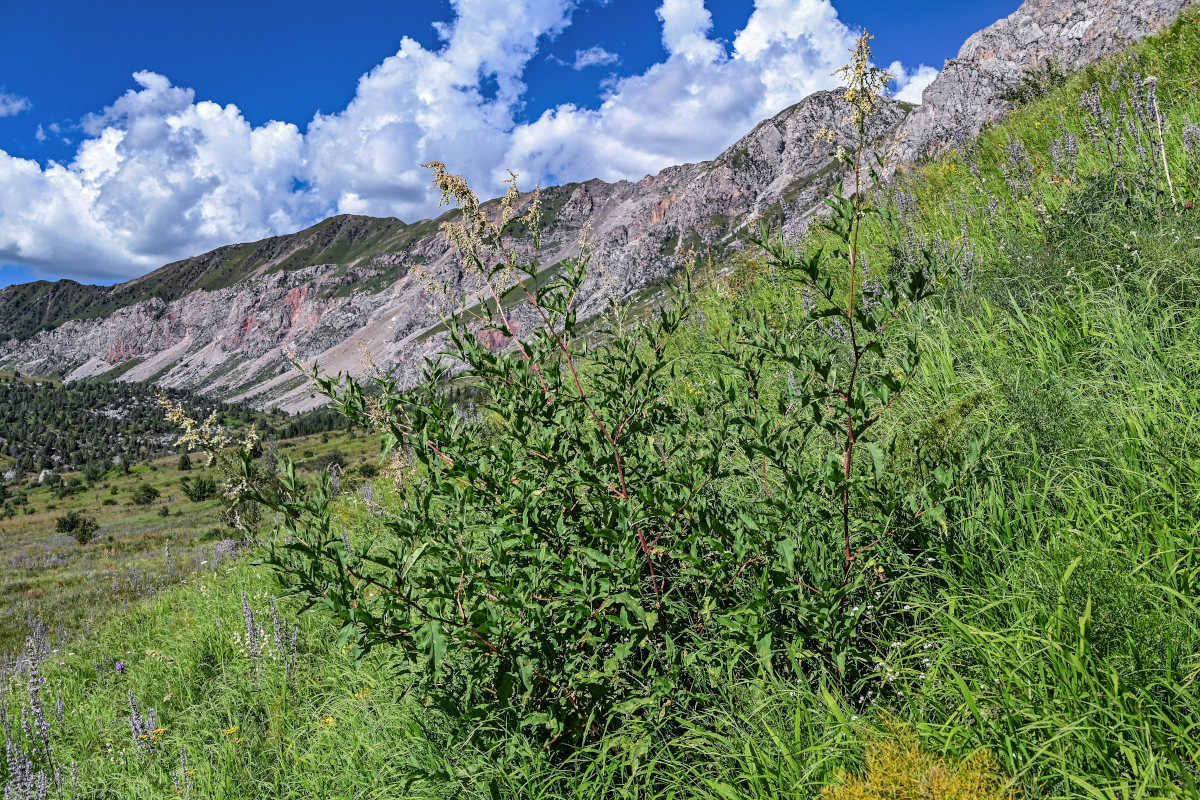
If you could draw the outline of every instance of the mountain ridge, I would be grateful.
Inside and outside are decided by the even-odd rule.
[[[431,332],[442,323],[428,284],[449,282],[453,293],[474,302],[481,300],[438,227],[452,212],[416,223],[349,217],[332,218],[297,234],[227,247],[175,263],[110,292],[141,292],[141,298],[101,316],[70,315],[55,327],[0,346],[0,359],[25,373],[56,374],[67,380],[92,377],[123,366],[122,380],[146,380],[293,411],[310,407],[308,392],[283,355],[288,349],[331,370],[360,368],[360,342],[368,346],[376,363],[414,381],[421,358],[441,349]],[[542,263],[550,267],[579,253],[581,233],[589,229],[596,268],[585,287],[584,315],[603,309],[609,297],[622,299],[670,275],[692,253],[734,245],[736,230],[764,217],[781,218],[783,203],[811,211],[820,193],[840,177],[830,147],[853,146],[856,135],[846,103],[836,92],[818,92],[765,121],[712,161],[674,166],[636,182],[594,180],[543,190]],[[872,136],[881,146],[893,139],[907,111],[889,100],[873,123]],[[377,227],[356,249],[337,236],[323,248],[322,230]],[[834,144],[813,141],[818,130],[834,131]],[[237,268],[246,277],[223,286],[221,278]],[[533,255],[528,239],[514,242],[525,257]],[[174,286],[174,295],[146,289]],[[524,325],[523,312],[515,310],[514,321]],[[338,247],[337,259],[320,258]]]

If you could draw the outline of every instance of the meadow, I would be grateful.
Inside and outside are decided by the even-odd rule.
[[[1194,12],[1124,55],[1029,90],[1010,117],[866,194],[890,215],[863,218],[850,271],[830,279],[820,305],[796,272],[846,239],[814,222],[803,241],[747,250],[728,264],[700,265],[693,288],[628,341],[580,351],[579,379],[475,352],[482,364],[534,393],[561,390],[538,433],[581,410],[567,401],[571,385],[600,397],[640,397],[643,385],[659,387],[638,430],[654,458],[628,457],[631,476],[689,468],[675,453],[734,471],[685,495],[685,502],[742,516],[691,519],[675,536],[730,536],[730,548],[672,556],[672,542],[591,541],[539,505],[565,473],[496,482],[522,502],[481,522],[498,490],[453,451],[399,453],[369,479],[289,478],[257,496],[282,510],[276,547],[189,574],[82,635],[58,640],[35,630],[5,683],[9,797],[380,798],[875,798],[880,797],[1187,798],[1200,796],[1200,209],[1200,82],[1200,18]],[[847,558],[802,592],[799,549],[753,550],[778,515],[803,532],[842,517],[785,506],[791,473],[773,460],[778,429],[744,424],[755,409],[785,408],[814,390],[797,367],[754,361],[738,337],[801,335],[834,374],[844,373],[846,340],[831,309],[847,295],[888,304],[877,277],[898,274],[923,293],[921,263],[941,277],[927,303],[896,316],[882,376],[880,394],[862,400],[885,407],[860,479],[820,478],[902,521],[862,549],[872,560]],[[477,641],[528,625],[530,642],[576,642],[568,579],[553,585],[527,564],[509,574],[504,547],[552,570],[567,563],[588,593],[590,576],[637,576],[620,593],[601,587],[603,624],[630,635],[600,644],[583,671],[562,662],[592,650],[560,647],[539,661],[577,682],[569,693],[527,674],[512,695]],[[432,386],[426,407],[409,394],[394,403],[451,443],[465,430],[498,469],[519,459],[509,431],[542,424],[481,401],[479,413]],[[387,437],[399,429],[379,399],[330,380],[324,387]],[[541,530],[576,543],[563,555],[543,540],[486,548],[491,531]],[[624,525],[628,497],[611,484],[578,504]],[[693,449],[706,428],[676,428],[692,418],[714,425],[728,414],[731,438],[716,455]],[[601,410],[547,444],[597,440],[606,418]],[[878,487],[927,493],[941,485],[933,505],[906,512]],[[708,626],[672,622],[694,596],[713,598]],[[866,511],[846,524],[847,552],[873,537]],[[408,535],[429,541],[397,566],[385,546]],[[743,611],[737,599],[785,598],[791,617],[766,604]],[[602,488],[613,467],[602,447],[592,454]],[[531,594],[492,595],[502,574]],[[638,500],[671,508],[678,498],[666,489]],[[406,577],[409,592],[392,591],[377,575]],[[730,582],[705,583],[726,560]],[[822,618],[818,597],[843,591]],[[602,368],[616,358],[631,367],[619,376]],[[939,463],[966,463],[951,481]],[[585,686],[595,704],[578,720]],[[777,619],[771,638],[753,625]],[[410,526],[442,519],[445,531]]]
[[[19,656],[33,619],[44,621],[58,642],[89,635],[96,626],[198,570],[209,571],[238,552],[244,534],[228,524],[220,491],[200,501],[189,500],[181,490],[181,481],[211,479],[220,486],[224,479],[213,469],[206,469],[204,456],[191,455],[192,468],[181,471],[179,455],[164,456],[131,466],[128,471],[115,468],[89,481],[81,472],[63,472],[57,485],[29,480],[6,487],[10,497],[21,496],[22,504],[13,506],[14,514],[0,520],[0,653],[7,662]],[[274,449],[314,468],[334,455],[353,471],[373,458],[379,446],[364,434],[351,436],[345,430],[280,441]],[[73,512],[95,520],[98,527],[91,542],[81,545],[68,533],[57,530],[57,520]],[[140,487],[150,487],[158,494],[142,505],[133,500]],[[71,484],[70,494],[61,490]]]

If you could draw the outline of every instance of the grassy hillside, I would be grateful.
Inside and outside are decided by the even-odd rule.
[[[269,600],[276,587],[269,572],[245,562],[194,576],[50,655],[34,640],[29,657],[49,682],[30,693],[28,675],[11,675],[6,704],[12,718],[35,699],[48,709],[61,686],[63,718],[49,720],[45,737],[62,772],[63,796],[251,798],[265,797],[696,798],[834,797],[870,766],[877,782],[927,781],[905,792],[858,797],[927,797],[931,780],[976,770],[1027,798],[1191,798],[1200,795],[1200,354],[1200,133],[1189,120],[1200,120],[1200,19],[1193,13],[1124,58],[1089,68],[941,160],[921,165],[877,194],[897,211],[898,229],[866,228],[862,245],[876,274],[930,248],[955,277],[940,288],[936,304],[900,322],[924,352],[913,384],[887,421],[888,468],[909,469],[908,440],[953,453],[974,433],[994,440],[981,469],[947,504],[939,535],[880,556],[877,611],[889,624],[865,628],[859,645],[875,665],[858,686],[785,675],[728,674],[682,712],[665,705],[567,753],[544,747],[528,730],[498,729],[497,715],[464,721],[437,710],[413,685],[401,647],[377,649],[356,668],[330,617]],[[696,294],[697,314],[667,345],[681,359],[672,392],[719,414],[717,350],[739,323],[763,315],[775,330],[819,333],[800,290],[752,257]],[[352,549],[390,535],[384,525],[411,512],[388,475],[334,503],[335,522]],[[1153,75],[1166,149],[1147,139],[1148,75]],[[37,730],[16,739],[38,769],[54,770]],[[793,376],[781,369],[753,388],[763,397],[786,395]],[[1079,99],[1099,85],[1099,119],[1088,119]],[[915,742],[921,750],[903,757],[881,743]],[[829,241],[816,229],[802,246],[808,254]],[[918,773],[912,765],[930,757],[939,765]]]
[[[223,477],[214,469],[206,469],[204,457],[192,455],[192,468],[182,471],[178,454],[152,459],[123,471],[115,469],[89,479],[81,473],[64,472],[59,484],[28,482],[3,486],[12,515],[0,516],[0,655],[10,658],[19,653],[32,617],[49,623],[55,640],[64,642],[91,632],[97,625],[200,569],[210,569],[233,555],[242,536],[223,515]],[[332,460],[345,465],[347,488],[356,486],[359,466],[372,461],[379,443],[364,435],[342,431],[284,440],[267,449],[293,457],[305,472],[317,471]],[[73,512],[86,515],[99,523],[93,541],[80,545],[68,533],[57,530],[56,520]],[[216,495],[197,501],[187,499],[180,482],[198,481],[209,477],[219,485]],[[159,494],[139,504],[137,491],[150,486]]]

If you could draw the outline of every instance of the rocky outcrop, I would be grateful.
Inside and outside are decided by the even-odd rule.
[[[976,135],[985,123],[1000,118],[1012,106],[1001,97],[1008,88],[1018,83],[1026,69],[1044,69],[1048,60],[1055,59],[1063,69],[1070,72],[1124,47],[1170,24],[1192,0],[1026,0],[1013,14],[972,35],[961,48],[956,59],[948,60],[940,74],[924,91],[921,104],[907,122],[901,154],[907,161],[934,154],[959,132]]]

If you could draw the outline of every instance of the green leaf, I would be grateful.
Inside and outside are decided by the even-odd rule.
[[[593,548],[580,546],[576,546],[575,551],[586,557],[591,567],[599,567],[610,568],[614,565],[612,559],[607,555]]]
[[[880,480],[884,477],[885,469],[885,455],[882,449],[876,442],[869,441],[864,444],[871,457],[874,470],[874,476],[876,480]]]
[[[789,536],[777,540],[775,544],[775,551],[780,557],[782,561],[784,569],[789,573],[794,572],[795,566],[795,560],[796,540]]]

